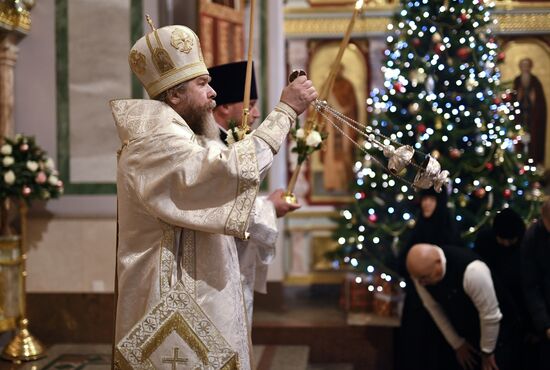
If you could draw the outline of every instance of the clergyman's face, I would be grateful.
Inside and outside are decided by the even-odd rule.
[[[228,117],[227,121],[234,121],[240,125],[242,118],[243,102],[234,103],[228,104]],[[259,111],[257,107],[257,100],[250,100],[249,114],[248,125],[252,127],[255,122],[260,116]]]
[[[198,77],[188,82],[185,87],[176,91],[177,97],[177,102],[173,104],[173,108],[186,122],[195,133],[203,136],[209,127],[204,127],[214,120],[212,113],[216,105],[214,98],[216,94],[209,84],[210,76],[205,74]]]
[[[182,103],[179,104],[184,112],[194,109],[212,112],[215,106],[215,102],[214,100],[216,93],[209,84],[211,79],[210,76],[205,74],[195,78],[189,82],[184,92]]]

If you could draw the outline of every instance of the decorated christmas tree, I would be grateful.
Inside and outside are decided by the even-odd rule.
[[[496,213],[504,207],[512,207],[527,220],[536,215],[541,195],[536,166],[520,149],[524,123],[519,121],[518,107],[512,92],[501,87],[498,65],[504,58],[491,31],[492,21],[490,10],[494,5],[482,0],[403,0],[389,27],[383,71],[385,78],[384,91],[374,90],[367,102],[371,127],[393,140],[413,147],[419,153],[426,153],[437,159],[443,168],[450,172],[450,180],[445,190],[449,195],[449,206],[465,244],[471,245],[477,231],[488,224]],[[367,273],[383,273],[384,278],[389,281],[394,272],[395,258],[407,237],[407,232],[413,227],[417,207],[414,203],[415,188],[399,177],[394,177],[373,162],[373,157],[381,159],[383,155],[367,143],[355,165],[356,178],[352,187],[356,201],[342,210],[338,229],[335,235],[340,247],[333,256],[335,261]],[[414,174],[400,173],[409,180]],[[416,170],[409,166],[408,171]]]

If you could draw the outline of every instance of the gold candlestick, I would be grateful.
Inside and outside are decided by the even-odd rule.
[[[327,79],[322,86],[318,99],[322,101],[326,100],[332,87],[345,50],[349,42],[356,18],[362,11],[364,4],[363,0],[357,0],[355,4],[353,12],[345,34],[340,44],[337,55],[332,65]],[[283,196],[286,201],[290,203],[296,204],[296,198],[293,192],[301,166],[300,162],[295,169],[289,182],[286,190]],[[308,113],[308,118],[304,126],[305,136],[307,136],[313,130],[317,128],[319,120],[318,114],[316,110],[310,110]]]
[[[20,361],[29,361],[36,360],[45,356],[45,350],[41,342],[37,339],[29,332],[28,327],[29,322],[26,316],[26,278],[27,274],[26,267],[27,251],[26,253],[27,220],[27,205],[22,201],[20,202],[21,234],[20,242],[21,248],[21,292],[20,307],[21,315],[15,337],[5,346],[2,355],[3,358],[17,362]]]
[[[244,91],[243,104],[243,111],[241,121],[239,137],[244,139],[244,136],[249,130],[248,120],[249,116],[250,100],[250,96],[252,73],[253,44],[254,28],[254,20],[255,4],[255,0],[250,0],[250,10],[249,31],[247,64],[246,71]]]

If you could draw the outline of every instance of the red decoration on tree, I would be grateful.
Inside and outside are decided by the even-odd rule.
[[[466,14],[462,13],[459,18],[462,22],[466,22],[469,18],[470,17]]]
[[[484,197],[486,193],[486,190],[483,188],[479,188],[475,190],[474,193],[475,196],[480,199]]]
[[[461,154],[462,154],[460,150],[455,148],[451,148],[453,149],[450,149],[450,156],[452,159],[456,159],[460,158]]]
[[[496,97],[493,99],[493,101],[496,105],[500,105],[502,102],[502,100],[500,98]]]
[[[494,167],[493,163],[489,162],[487,162],[485,166],[487,170],[488,169],[490,171],[491,171],[495,168]]]
[[[468,58],[471,53],[471,49],[468,47],[462,47],[457,50],[456,55],[462,59],[464,59]]]
[[[394,83],[393,87],[396,91],[401,92],[405,91],[403,86],[400,82],[395,82],[397,83]]]
[[[421,123],[416,126],[417,130],[418,133],[423,134],[426,130],[426,126],[422,123]]]
[[[437,43],[434,48],[434,51],[438,54],[440,54],[444,49],[444,45],[441,43]]]
[[[500,52],[497,56],[497,60],[500,62],[504,61],[505,57],[505,53],[504,52]]]
[[[368,216],[368,220],[373,223],[375,223],[376,222],[378,217],[377,216],[376,214],[372,214]]]
[[[512,195],[512,191],[508,188],[503,191],[503,195],[505,198],[506,199],[510,199],[511,195]]]
[[[502,95],[502,99],[506,102],[511,102],[513,98],[512,94],[508,92],[503,94]]]
[[[413,38],[412,41],[413,46],[416,47],[420,46],[421,44],[421,40],[418,38]]]

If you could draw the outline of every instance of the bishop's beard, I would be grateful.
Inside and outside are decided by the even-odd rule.
[[[212,101],[208,104],[201,107],[196,107],[189,104],[187,109],[181,114],[182,117],[196,135],[200,135],[209,139],[216,139],[219,135],[219,129],[212,112],[215,107],[216,103]]]

